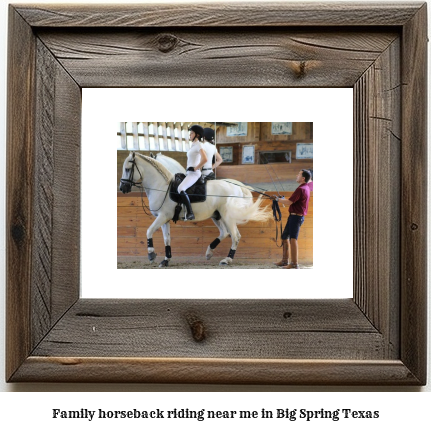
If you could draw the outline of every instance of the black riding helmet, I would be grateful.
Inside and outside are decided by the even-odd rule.
[[[202,140],[202,139],[204,136],[204,130],[202,126],[198,125],[193,125],[187,130],[195,132],[196,135],[199,135],[198,140]]]
[[[204,131],[204,137],[206,141],[211,143],[214,144],[215,133],[213,129],[209,128],[205,128]]]

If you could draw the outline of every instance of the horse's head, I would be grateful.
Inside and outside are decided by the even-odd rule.
[[[139,185],[142,181],[142,175],[139,169],[136,164],[135,156],[135,152],[130,152],[129,156],[125,160],[123,166],[123,170],[122,177],[120,181],[120,191],[124,193],[130,193],[132,186]]]

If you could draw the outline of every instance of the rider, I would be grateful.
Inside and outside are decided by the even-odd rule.
[[[202,171],[202,175],[205,177],[214,178],[214,172],[213,170],[217,168],[223,161],[222,157],[221,157],[216,148],[214,140],[215,136],[214,130],[210,128],[204,128],[204,142],[203,147],[207,155],[208,160],[203,167]]]
[[[185,191],[192,186],[201,177],[201,173],[200,169],[204,166],[208,159],[201,142],[204,136],[204,130],[202,126],[198,125],[194,125],[189,128],[189,140],[193,143],[187,153],[187,169],[186,176],[178,187],[178,192],[181,198],[182,202],[185,206],[187,210],[186,220],[194,220],[195,218],[192,209],[189,197]]]

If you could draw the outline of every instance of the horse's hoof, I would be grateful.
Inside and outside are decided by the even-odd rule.
[[[167,267],[169,265],[169,261],[166,259],[165,259],[159,264],[159,268]]]
[[[226,266],[232,263],[232,258],[226,257],[228,258],[226,258],[221,261],[220,261],[219,265],[222,266]]]
[[[211,259],[213,255],[213,251],[211,249],[209,245],[206,252],[206,256],[205,254],[207,260],[210,260]]]
[[[154,262],[155,258],[156,260],[157,254],[154,252],[152,252],[148,254],[148,257],[150,262]]]

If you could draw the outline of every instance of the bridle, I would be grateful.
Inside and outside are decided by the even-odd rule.
[[[134,186],[139,187],[142,183],[143,177],[136,163],[135,159],[135,155],[133,152],[133,158],[128,162],[132,164],[132,167],[128,170],[130,170],[129,177],[126,179],[121,178],[119,182],[123,185]],[[134,177],[134,173],[135,167],[138,172],[140,177],[140,178],[136,183],[133,179]]]

